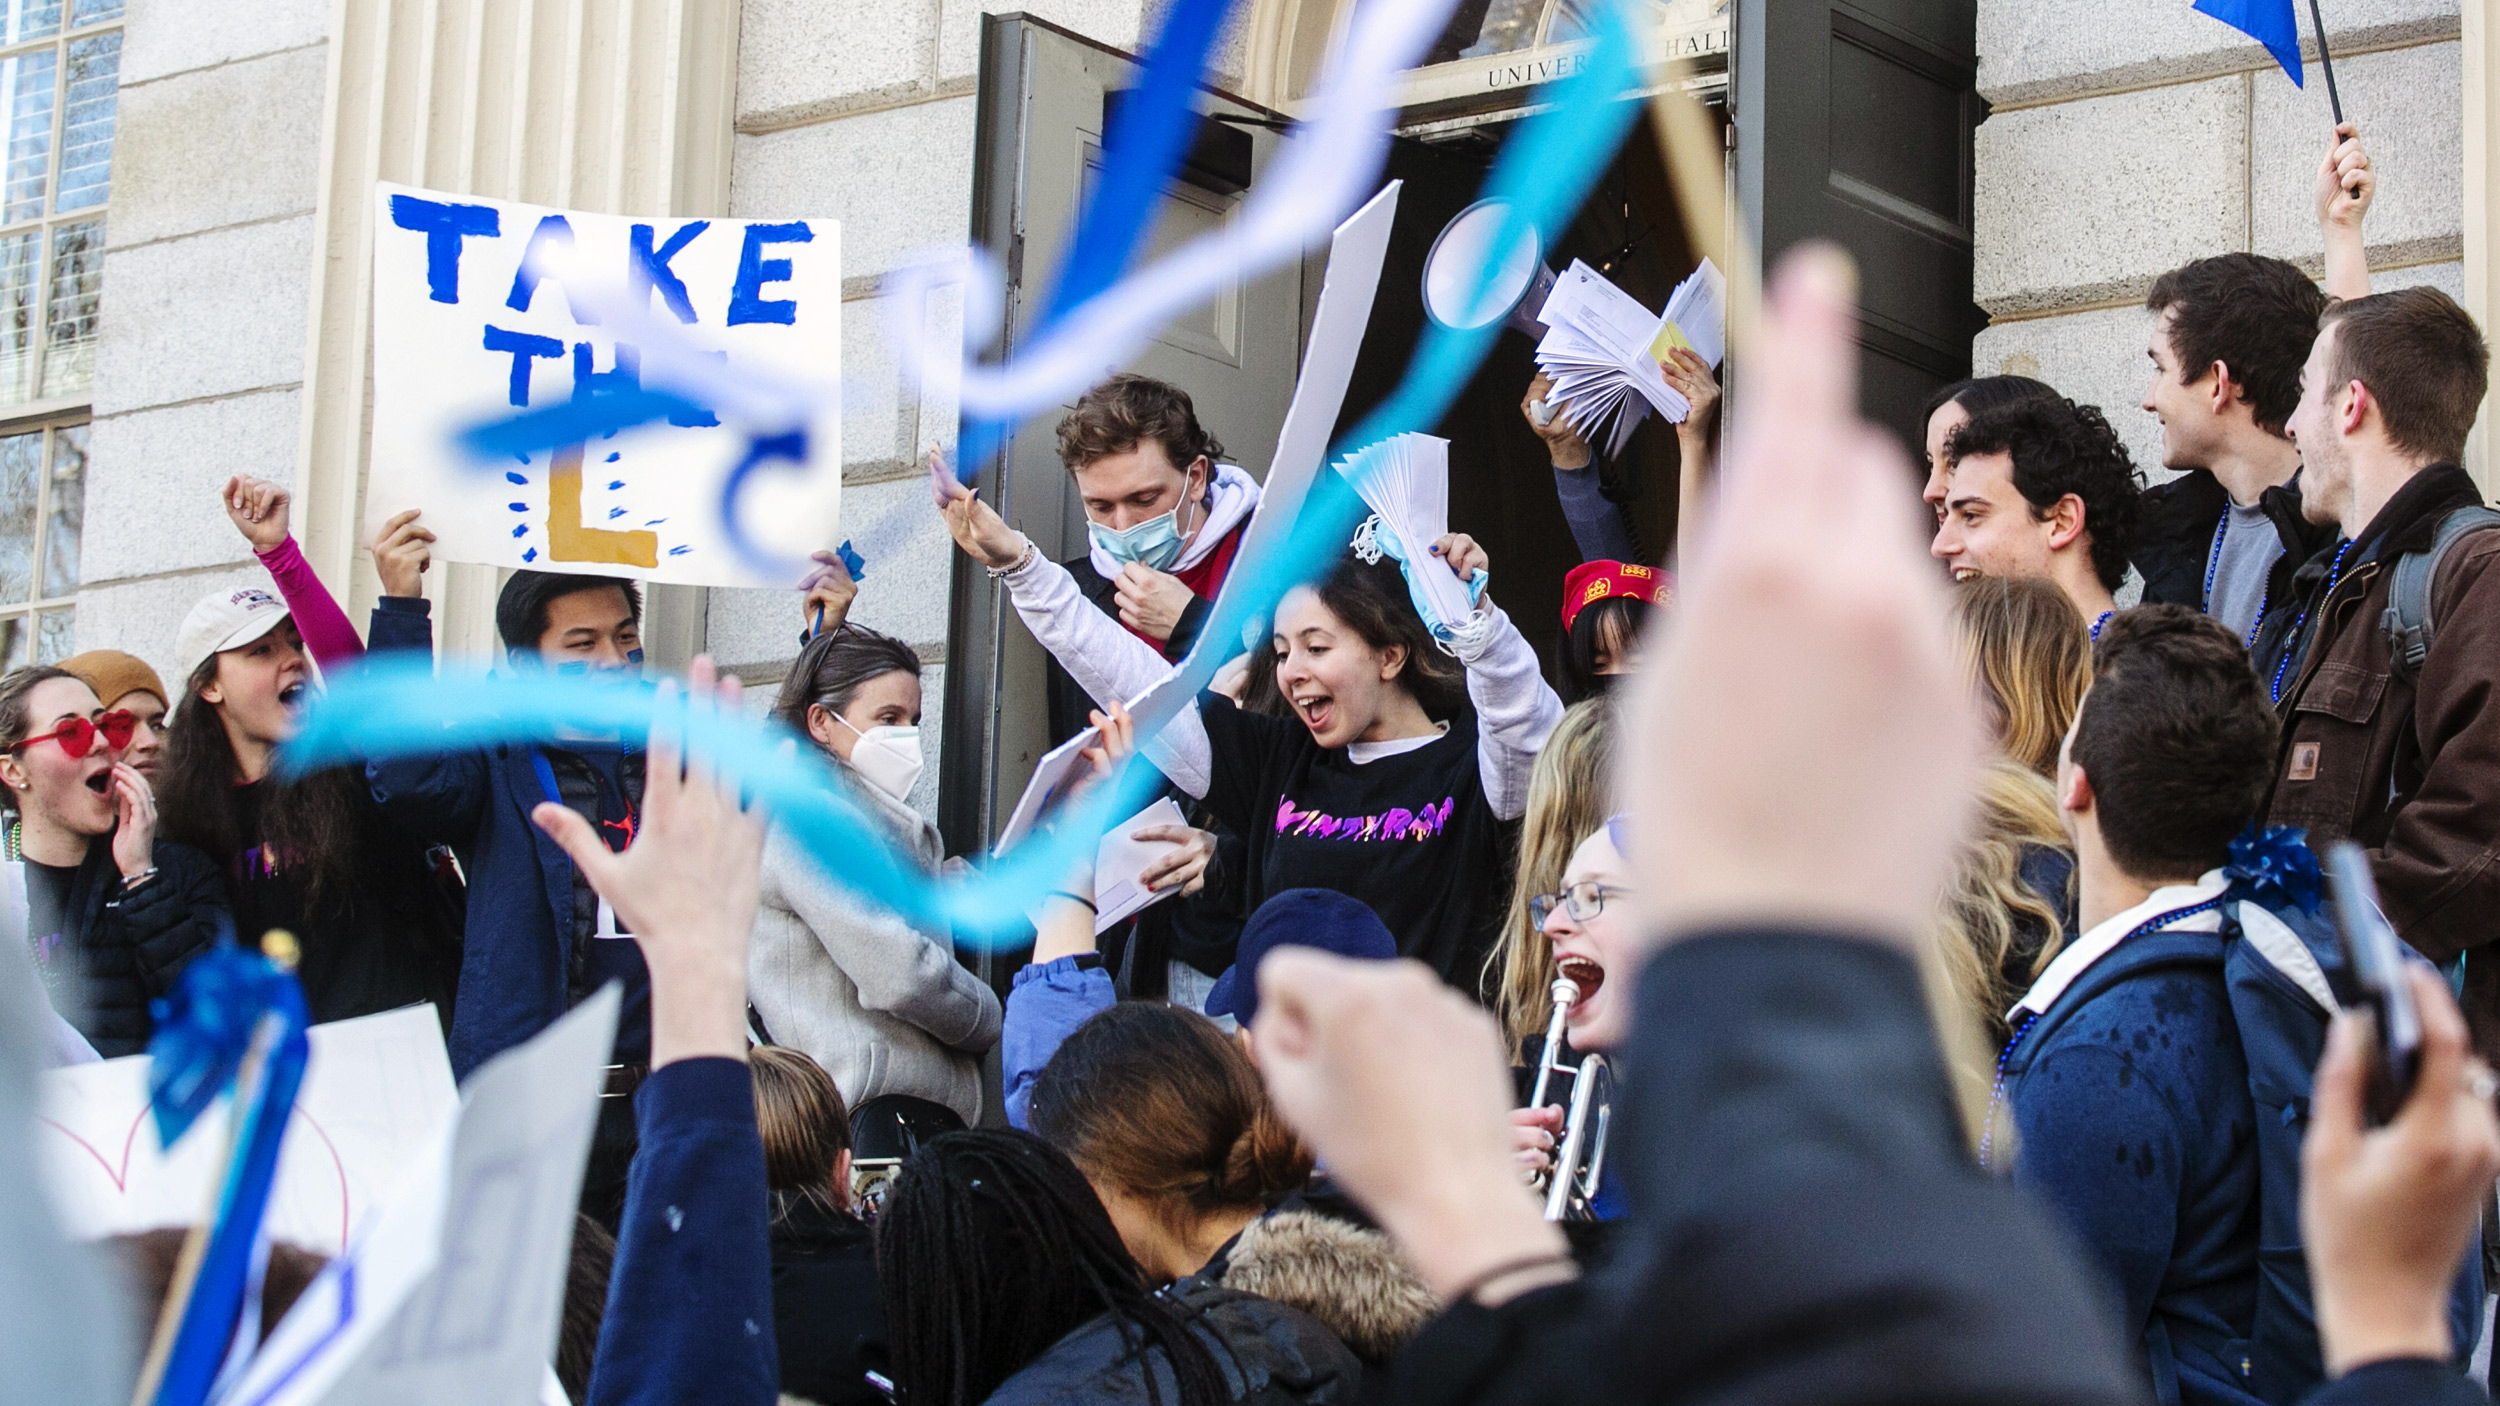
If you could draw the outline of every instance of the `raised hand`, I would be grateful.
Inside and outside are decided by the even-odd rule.
[[[836,630],[842,625],[858,594],[858,585],[837,553],[819,550],[810,555],[815,565],[805,584],[802,606],[803,627],[812,635]]]
[[[2377,178],[2354,123],[2346,122],[2336,127],[2316,177],[2317,214],[2322,225],[2348,227],[2358,231],[2375,197]]]
[[[2403,1356],[2445,1360],[2452,1350],[2448,1319],[2449,1289],[2477,1228],[2481,1205],[2500,1171],[2500,1117],[2494,1117],[2491,1071],[2471,1054],[2466,1022],[2442,981],[2418,966],[2409,974],[2423,1029],[2423,1054],[2414,1091],[2386,1127],[2367,1130],[2362,1119],[2371,1038],[2366,1016],[2339,1017],[2315,1075],[2309,1123],[2302,1151],[2301,1221],[2325,1362],[2334,1376],[2373,1361]]]
[[[610,851],[590,821],[566,807],[542,802],[531,818],[562,847],[594,890],[611,905],[640,946],[651,975],[652,1066],[705,1055],[745,1059],[747,946],[759,899],[764,824],[741,805],[736,782],[717,777],[703,757],[686,754],[675,729],[656,722],[650,734],[642,822],[631,846],[621,854]],[[697,657],[688,673],[689,709],[737,714],[741,690],[735,678],[717,680],[709,657]],[[674,701],[674,681],[660,683],[662,702]]]
[[[1031,545],[1026,538],[1008,526],[974,491],[959,484],[952,484],[952,496],[938,508],[951,536],[962,550],[987,567],[1005,569],[1020,562]],[[932,464],[940,463],[938,451],[930,450]]]
[[[434,534],[419,523],[420,511],[412,509],[395,514],[376,533],[368,548],[381,581],[384,596],[414,597],[422,595],[422,576],[430,568],[430,544],[436,540]]]
[[[1709,363],[1697,351],[1681,346],[1670,349],[1669,355],[1659,363],[1663,378],[1689,402],[1691,410],[1679,433],[1687,427],[1706,433],[1715,420],[1721,393],[1718,381]]]
[[[1462,582],[1469,580],[1476,569],[1489,570],[1489,556],[1471,536],[1463,533],[1449,533],[1436,540],[1430,549],[1432,555],[1443,560]]]
[[[291,494],[286,487],[268,480],[239,475],[230,478],[221,493],[221,501],[230,520],[258,553],[277,548],[288,537]]]
[[[1579,469],[1589,465],[1593,456],[1587,443],[1565,418],[1559,404],[1547,408],[1540,403],[1553,387],[1550,379],[1540,372],[1533,379],[1521,403],[1521,412],[1532,430],[1546,443],[1553,467],[1561,469]],[[1541,415],[1550,417],[1543,424],[1538,420]]]
[[[117,825],[113,835],[112,855],[119,873],[127,879],[153,867],[153,842],[159,819],[152,789],[144,776],[126,763],[115,762],[110,775],[116,806]]]
[[[1793,926],[1912,945],[1928,931],[1936,893],[1961,841],[1983,740],[1952,645],[1944,584],[1922,553],[1917,503],[1899,487],[1914,478],[1896,442],[1857,416],[1852,269],[1837,250],[1817,245],[1783,259],[1749,365],[1756,407],[1731,448],[1721,498],[1680,578],[1680,595],[1634,686],[1624,793],[1634,798],[1631,840],[1645,935],[1654,943],[1720,926]]]

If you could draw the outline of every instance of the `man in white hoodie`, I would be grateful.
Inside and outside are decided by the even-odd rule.
[[[1259,501],[1260,487],[1243,469],[1219,461],[1224,449],[1199,423],[1189,394],[1174,385],[1140,376],[1122,374],[1086,394],[1057,428],[1057,445],[1078,489],[1088,523],[1089,551],[1062,563],[1088,601],[1174,662],[1187,654],[1229,572],[1243,531]],[[1050,720],[1053,745],[1083,729],[1089,710],[1098,706],[1054,659],[1050,671]]]

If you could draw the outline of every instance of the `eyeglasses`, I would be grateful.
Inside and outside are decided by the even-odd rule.
[[[1590,880],[1573,886],[1560,893],[1534,896],[1528,900],[1528,911],[1534,926],[1541,929],[1558,905],[1576,922],[1585,922],[1599,916],[1609,898],[1628,895],[1631,890]]]
[[[56,741],[66,755],[73,759],[83,758],[92,750],[100,732],[109,751],[120,751],[128,748],[139,722],[138,716],[127,710],[115,710],[93,720],[74,717],[63,721],[54,732],[25,739],[8,750],[15,752],[43,741]]]

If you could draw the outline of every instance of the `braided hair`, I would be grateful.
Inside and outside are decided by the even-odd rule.
[[[876,1221],[876,1255],[890,1359],[899,1400],[910,1406],[975,1406],[1074,1329],[1109,1311],[1129,1353],[1161,1353],[1178,1388],[1178,1406],[1222,1406],[1233,1398],[1208,1336],[1192,1328],[1190,1310],[1150,1289],[1085,1178],[1065,1155],[1030,1134],[1005,1129],[948,1133],[925,1144],[906,1161]],[[1163,1393],[1151,1361],[1146,1376],[1150,1399],[1162,1406]]]

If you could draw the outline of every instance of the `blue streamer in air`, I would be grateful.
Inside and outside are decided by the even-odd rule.
[[[1103,832],[1141,807],[1160,780],[1140,753],[1116,777],[1070,805],[1054,825],[969,882],[933,879],[894,847],[881,823],[864,812],[816,751],[787,732],[707,709],[659,705],[650,691],[557,677],[520,679],[434,674],[428,661],[373,658],[339,675],[280,754],[280,768],[291,775],[365,759],[389,759],[554,739],[561,729],[638,736],[660,717],[724,776],[736,779],[834,880],[922,928],[992,945],[1021,942],[1029,931],[1024,906],[1093,854]],[[1484,195],[1510,202],[1511,214],[1491,247],[1508,247],[1523,228],[1562,229],[1610,161],[1641,106],[1623,96],[1637,82],[1636,47],[1618,7],[1609,5],[1592,17],[1593,43],[1581,72],[1549,89],[1550,108],[1525,120],[1493,169]],[[1190,696],[1206,685],[1250,620],[1267,618],[1286,591],[1321,574],[1342,556],[1362,502],[1341,475],[1321,472],[1294,530],[1271,548],[1237,564],[1211,622],[1179,669]],[[1393,435],[1435,426],[1471,379],[1501,329],[1457,331],[1433,325],[1396,389],[1327,459]],[[1480,300],[1494,272],[1488,264],[1469,300]]]

